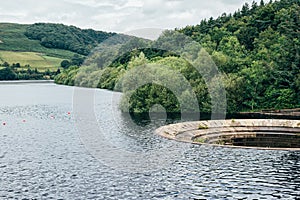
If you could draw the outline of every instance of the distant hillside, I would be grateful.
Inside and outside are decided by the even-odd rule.
[[[83,61],[86,55],[88,55],[92,49],[105,40],[116,33],[109,33],[87,29],[83,30],[74,26],[67,26],[62,24],[42,23],[38,23],[30,25],[9,23],[0,23],[0,68],[7,65],[13,66],[13,64],[17,64],[21,66],[21,68],[36,68],[40,71],[44,71],[48,70],[55,71],[60,68],[62,60],[69,60],[68,65],[80,65]]]
[[[37,23],[26,27],[26,31],[25,34],[29,39],[38,40],[43,47],[52,48],[68,50],[83,55],[88,55],[95,46],[100,43],[112,36],[116,33],[108,33],[100,31],[96,31],[91,29],[81,29],[74,26],[68,26],[61,24],[41,23]]]
[[[25,36],[26,29],[31,26],[29,25],[18,24],[8,23],[0,23],[0,50],[9,51],[33,52],[43,53],[49,56],[50,56],[67,59],[71,59],[74,54],[73,52],[59,49],[50,49],[45,47],[41,45],[39,41],[35,40],[31,40]]]
[[[20,64],[20,68],[25,68],[27,69],[29,65],[32,69],[38,68],[40,71],[44,71],[48,69],[52,71],[55,71],[60,67],[61,63],[64,59],[56,57],[48,56],[45,54],[34,52],[25,52],[5,51],[1,51],[0,49],[0,64],[3,63],[15,64],[19,63]]]
[[[65,58],[71,58],[75,52],[82,55],[88,55],[93,48],[103,41],[112,36],[116,33],[108,33],[100,31],[96,31],[91,29],[81,29],[74,26],[67,26],[62,24],[42,23],[38,23],[30,25],[7,23],[0,23],[0,50],[14,51],[18,51],[37,52],[44,53],[50,56],[60,57]]]

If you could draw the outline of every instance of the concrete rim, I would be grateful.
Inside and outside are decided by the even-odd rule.
[[[233,120],[221,120],[199,121],[188,122],[166,125],[168,126],[163,126],[155,130],[155,134],[159,135],[165,138],[177,141],[201,145],[206,145],[218,147],[235,148],[249,149],[264,150],[271,150],[294,151],[300,151],[300,148],[278,148],[270,147],[238,146],[217,144],[213,144],[194,141],[200,135],[204,136],[208,136],[211,134],[216,133],[216,129],[223,129],[223,132],[219,133],[220,137],[224,131],[228,131],[234,133],[237,129],[242,127],[245,128],[245,132],[247,132],[247,128],[261,128],[265,127],[270,128],[270,127],[279,128],[293,130],[295,135],[300,135],[300,120],[292,120],[258,119],[241,119],[237,120],[231,119]]]

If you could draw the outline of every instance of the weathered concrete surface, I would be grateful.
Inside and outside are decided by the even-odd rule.
[[[245,119],[243,120],[220,120],[202,121],[179,123],[161,127],[156,130],[155,133],[163,137],[174,140],[182,142],[186,142],[200,144],[206,144],[217,145],[214,143],[223,138],[236,138],[255,137],[259,135],[266,135],[267,138],[274,138],[274,141],[278,136],[284,140],[285,136],[289,138],[294,137],[298,139],[300,135],[300,120],[283,120],[261,119]],[[248,147],[242,146],[242,148],[274,149],[287,150],[294,150],[300,151],[300,147],[298,148],[282,148]],[[232,147],[238,147],[236,146],[229,146]]]

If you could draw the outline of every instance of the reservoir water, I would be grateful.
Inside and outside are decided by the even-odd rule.
[[[236,149],[217,147],[201,146],[170,141],[153,134],[154,130],[165,123],[163,121],[141,126],[132,126],[132,119],[118,112],[111,113],[110,109],[115,106],[112,100],[121,95],[110,91],[100,90],[95,91],[95,103],[94,107],[96,118],[110,142],[119,148],[143,155],[146,152],[159,151],[163,154],[169,150],[160,147],[177,145],[176,148],[182,151],[170,163],[152,170],[131,172],[121,170],[92,155],[82,140],[73,113],[73,96],[74,88],[52,84],[6,84],[0,86],[0,199],[297,199],[300,195],[300,152],[278,151],[269,151],[250,149]],[[146,155],[143,159],[147,160]]]

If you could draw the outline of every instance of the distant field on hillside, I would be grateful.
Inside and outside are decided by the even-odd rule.
[[[9,64],[16,63],[20,63],[22,67],[28,64],[33,68],[37,68],[38,70],[43,71],[47,69],[52,70],[57,70],[57,69],[60,65],[60,64],[63,59],[55,57],[48,56],[44,54],[40,53],[30,52],[22,52],[4,51],[0,51],[0,63],[8,62]]]
[[[39,41],[35,40],[31,40],[27,38],[24,34],[26,30],[26,29],[29,25],[16,24],[6,23],[0,23],[0,50],[11,51],[33,52],[38,52],[43,53],[49,56],[62,58],[67,59],[71,59],[74,54],[73,52],[65,50],[57,49],[53,49],[47,48],[41,45],[40,45]]]

